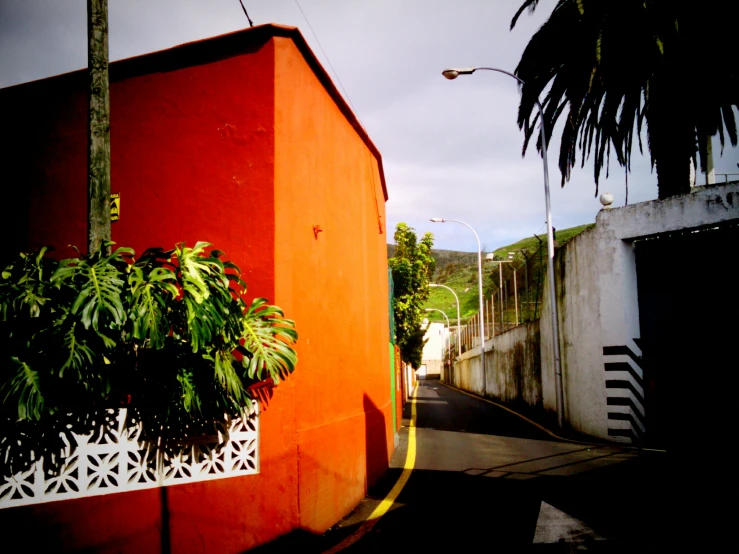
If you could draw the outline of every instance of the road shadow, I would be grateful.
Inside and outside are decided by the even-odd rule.
[[[344,551],[354,553],[439,551],[463,552],[485,550],[504,552],[520,551],[531,544],[535,532],[540,502],[528,482],[475,476],[457,472],[415,470],[397,500],[395,506],[377,524],[370,533]],[[390,470],[397,477],[400,470]]]
[[[534,535],[540,502],[526,482],[474,476],[453,472],[419,470],[414,472],[391,510],[380,519],[370,532],[341,551],[348,553],[393,552],[440,551],[447,548],[457,552],[475,551],[485,544],[501,552],[517,552],[530,546]],[[319,553],[330,549],[360,529],[362,521],[352,525],[335,527],[321,536],[299,530],[248,552],[260,554],[283,552]],[[400,475],[401,469],[390,469],[371,491],[370,497],[378,500],[384,497]]]

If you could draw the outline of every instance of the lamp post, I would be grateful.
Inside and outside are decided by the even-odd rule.
[[[435,311],[441,313],[447,321],[447,337],[449,336],[450,322],[448,317],[444,311],[434,308],[426,308],[425,311],[430,312]],[[447,349],[446,348],[444,338],[444,334],[442,337],[442,354],[441,358],[442,362],[442,367],[443,367],[446,356]]]
[[[478,264],[479,308],[481,347],[482,386],[482,393],[484,397],[486,391],[485,362],[485,343],[484,312],[483,284],[482,275],[482,251],[479,237],[473,228],[466,223],[458,220],[454,220],[436,217],[429,220],[432,222],[437,223],[454,222],[459,223],[469,228],[473,233],[477,241],[478,249]]]
[[[547,144],[544,126],[544,118],[543,107],[537,97],[536,102],[540,117],[540,133],[542,149],[547,228],[548,248],[548,262],[547,266],[551,307],[553,354],[557,399],[557,407],[558,423],[561,429],[564,423],[564,404],[562,374],[560,356],[558,314],[556,296],[556,290],[554,278],[554,250],[550,200],[549,182],[547,158]],[[444,77],[451,80],[455,79],[460,75],[466,75],[471,74],[478,70],[487,70],[504,74],[516,80],[521,85],[525,85],[524,81],[512,73],[500,69],[489,67],[470,67],[468,68],[452,68],[441,71]]]
[[[502,265],[499,265],[499,308],[501,321],[501,325],[502,331],[505,331],[504,326],[503,298]],[[494,262],[499,264],[506,263],[511,263],[514,261],[513,258],[515,254],[509,251],[507,260],[493,260]],[[518,324],[517,304],[516,306],[516,326]],[[515,269],[514,271],[514,287],[515,285]],[[515,300],[517,303],[517,294]]]
[[[456,303],[457,313],[457,336],[456,340],[458,347],[458,354],[461,358],[461,334],[460,311],[460,306],[458,297],[454,291],[454,290],[449,287],[444,285],[438,284],[429,283],[429,287],[441,287],[446,289],[450,291],[454,295]]]

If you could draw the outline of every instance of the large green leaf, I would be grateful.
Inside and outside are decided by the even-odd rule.
[[[234,359],[230,352],[217,351],[213,357],[215,376],[231,398],[239,405],[243,405],[248,400],[248,395],[242,381],[239,377],[233,365]]]
[[[97,359],[100,359],[85,342],[76,335],[77,327],[77,322],[71,319],[62,323],[59,327],[63,337],[63,344],[65,349],[64,356],[64,362],[59,369],[59,377],[63,378],[66,370],[70,369],[74,370],[78,377],[83,377],[87,374],[87,369],[92,367]]]
[[[267,304],[267,300],[263,298],[256,298],[249,307],[245,314],[243,322],[244,336],[244,347],[252,354],[251,358],[244,358],[244,365],[250,378],[264,379],[264,372],[277,383],[288,376],[295,368],[297,361],[297,354],[292,346],[299,338],[293,321],[285,318],[281,309],[276,306]]]
[[[225,324],[232,298],[225,266],[219,258],[205,255],[205,249],[211,244],[199,241],[193,248],[188,248],[183,244],[178,245],[174,253],[178,267],[178,278],[182,291],[182,299],[185,305],[187,332],[187,336],[193,352],[197,352],[202,348],[217,341]]]
[[[84,326],[99,331],[101,327],[120,327],[125,321],[127,316],[121,301],[124,290],[124,282],[122,273],[114,263],[125,263],[122,257],[124,253],[134,253],[131,249],[118,249],[109,256],[103,256],[99,253],[89,258],[84,257],[63,261],[51,277],[51,283],[58,287],[67,286],[78,292],[71,309],[72,314],[80,314],[81,320]]]
[[[48,268],[54,263],[44,258],[48,248],[44,247],[34,254],[20,253],[16,259],[5,266],[0,275],[0,320],[5,321],[12,317],[14,313],[25,314],[31,317],[39,317],[43,306],[48,301],[47,280]]]
[[[22,255],[3,267],[0,276],[0,393],[5,413],[11,412],[29,425],[23,432],[39,432],[35,445],[42,441],[44,429],[57,416],[78,410],[90,414],[126,403],[151,440],[180,441],[226,415],[239,416],[250,403],[249,385],[255,379],[271,378],[278,382],[294,370],[298,359],[293,347],[297,337],[294,324],[280,309],[259,298],[248,307],[244,299],[246,288],[237,266],[218,251],[207,252],[210,243],[198,242],[192,249],[181,244],[171,251],[149,250],[137,262],[131,249],[120,248],[108,256],[102,251],[57,262],[46,257],[45,251]]]
[[[199,413],[201,408],[201,402],[193,381],[193,375],[191,371],[187,369],[179,369],[177,376],[178,381],[181,386],[183,406],[186,412],[191,413],[195,412]]]
[[[17,413],[19,419],[40,420],[44,407],[44,398],[41,391],[38,373],[25,362],[16,357],[10,357],[11,369],[15,371],[0,389],[0,394],[4,393],[3,404],[7,404],[13,402],[17,402]]]
[[[149,341],[152,348],[163,348],[165,338],[169,333],[170,326],[167,316],[168,303],[178,297],[179,292],[175,285],[176,279],[175,273],[168,268],[137,263],[131,266],[128,279],[131,296],[128,316],[133,322],[132,334],[135,339],[142,341]]]

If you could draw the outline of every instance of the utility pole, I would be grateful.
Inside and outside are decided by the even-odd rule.
[[[715,173],[713,157],[712,150],[712,138],[710,135],[707,137],[706,148],[706,172],[705,176],[706,180],[706,185],[715,184]]]
[[[88,128],[88,254],[98,250],[104,242],[111,239],[110,199],[111,195],[110,176],[110,110],[108,60],[109,56],[108,41],[108,0],[87,0],[89,101]]]

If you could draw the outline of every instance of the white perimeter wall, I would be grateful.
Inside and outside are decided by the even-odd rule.
[[[564,419],[571,428],[595,437],[631,443],[645,432],[644,420],[645,414],[641,350],[637,345],[640,335],[634,240],[677,230],[706,228],[717,224],[739,219],[739,184],[695,187],[690,194],[599,211],[595,227],[579,235],[556,253],[555,262],[564,398]],[[556,413],[556,394],[552,348],[551,299],[545,286],[541,319],[537,322],[519,326],[486,342],[485,360],[486,372],[483,386],[479,346],[465,353],[455,362],[451,375],[443,378],[459,388],[505,401],[522,400],[532,406],[540,406],[552,413]],[[429,356],[440,356],[441,346],[428,344]],[[540,358],[533,354],[532,348],[540,348]]]
[[[657,200],[599,212],[594,228],[576,237],[557,253],[555,263],[560,329],[560,340],[564,393],[565,420],[574,429],[598,437],[629,442],[644,431],[643,376],[640,361],[642,353],[635,341],[640,338],[634,240],[672,231],[709,227],[716,224],[739,219],[739,184],[695,188],[691,193],[663,200]],[[543,402],[546,409],[556,411],[556,399],[552,348],[551,303],[546,287],[540,323]],[[618,413],[630,416],[623,419]]]
[[[425,337],[427,341],[424,347],[422,355],[422,364],[425,366],[424,375],[440,375],[442,363],[442,351],[446,344],[448,332],[445,324],[433,322],[429,324],[426,330]]]

